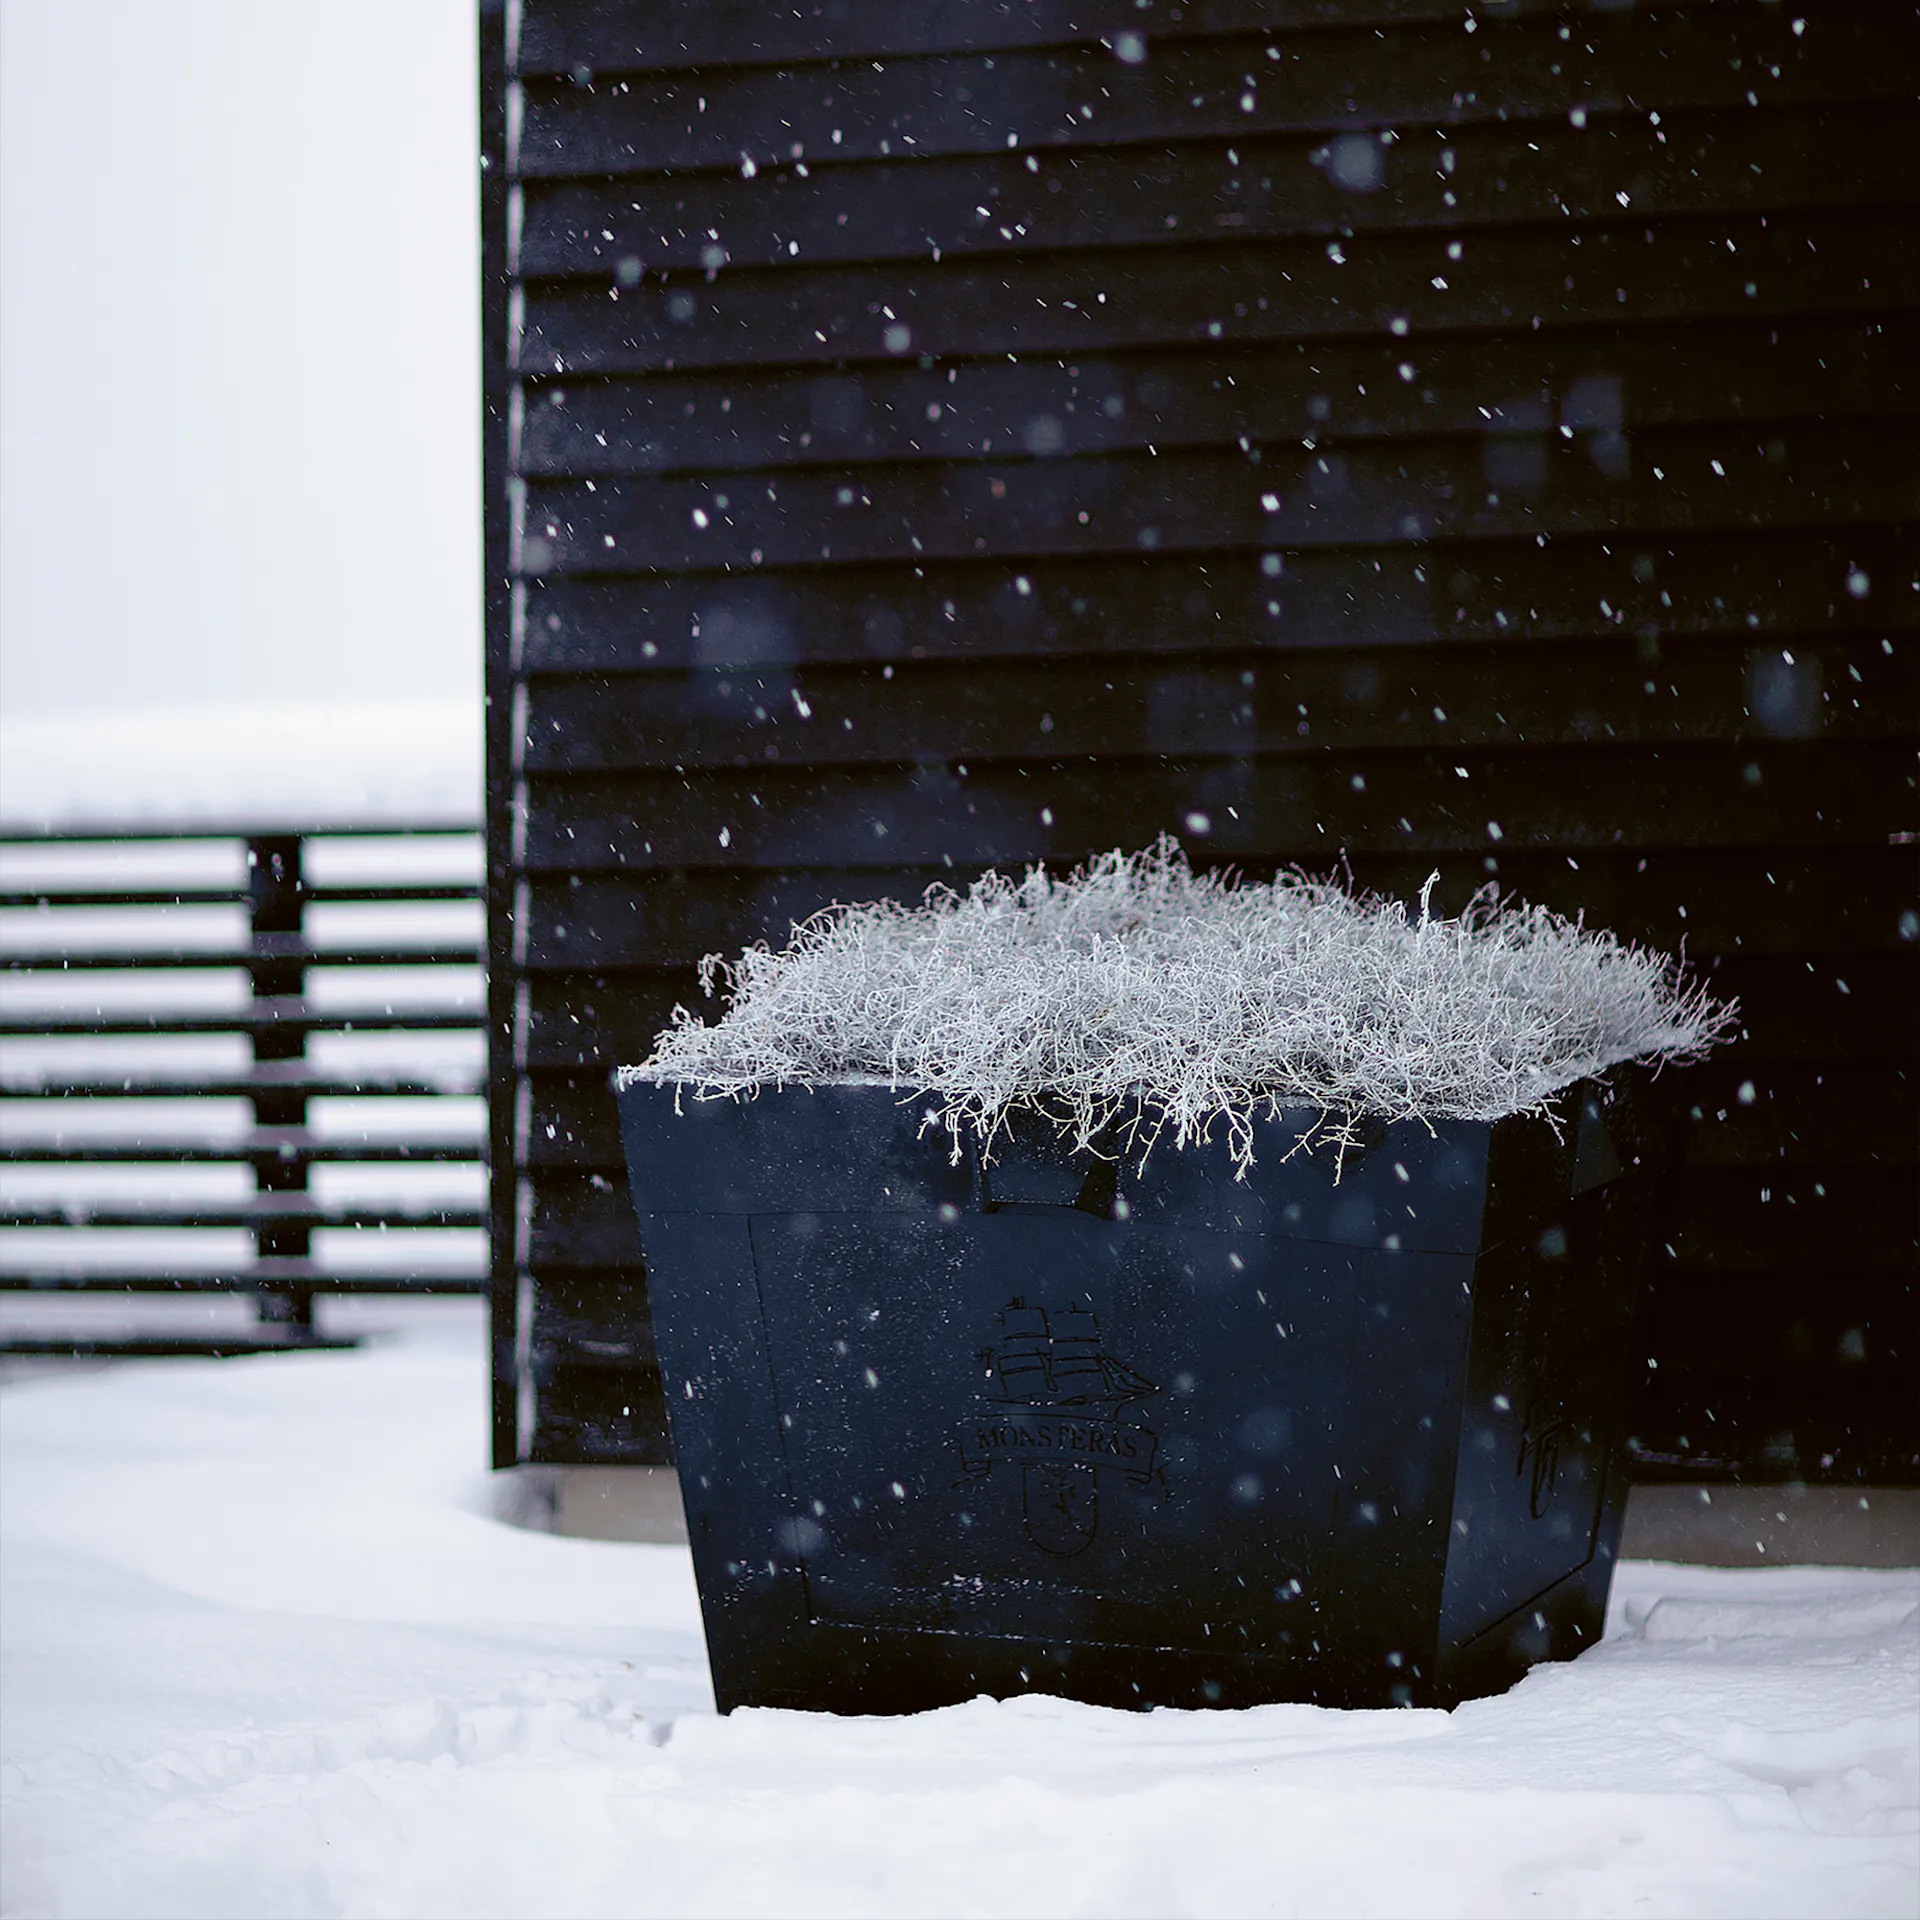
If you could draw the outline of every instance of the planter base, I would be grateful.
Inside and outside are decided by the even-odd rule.
[[[719,1703],[901,1712],[988,1694],[1043,1691],[1114,1706],[1435,1703],[1502,1688],[1539,1658],[1568,1657],[1599,1636],[1621,1515],[1633,1316],[1650,1151],[1641,1103],[1626,1092],[1576,1094],[1562,1139],[1540,1120],[1389,1129],[1335,1181],[1331,1153],[1284,1158],[1298,1126],[1264,1125],[1249,1179],[1235,1183],[1224,1145],[1154,1153],[1144,1173],[1064,1151],[1041,1129],[962,1165],[887,1088],[847,1086],[700,1103],[639,1083],[619,1093],[657,1337]]]

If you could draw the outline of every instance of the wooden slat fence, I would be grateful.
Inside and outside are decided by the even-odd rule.
[[[228,1352],[325,1341],[314,1303],[320,1293],[477,1293],[487,1287],[481,849],[473,831],[324,833],[247,832],[16,834],[0,840],[0,1293],[49,1300],[81,1294],[246,1294],[258,1303],[253,1331],[46,1332],[44,1312],[0,1326],[0,1349],[10,1352]]]

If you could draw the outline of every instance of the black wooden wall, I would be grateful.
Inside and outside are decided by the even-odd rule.
[[[1436,866],[1450,908],[1485,880],[1690,957],[1745,1008],[1743,1039],[1702,1071],[1650,1309],[1642,1471],[1897,1480],[1916,1476],[1914,742],[1920,313],[1920,36],[1911,4],[1475,5],[1407,0],[952,0],[946,5],[528,1],[484,9],[498,1458],[565,1462],[663,1459],[660,1402],[606,1076],[696,992],[692,967],[836,898],[917,895],[930,880],[1180,835],[1198,863],[1348,865],[1361,883],[1410,895]]]

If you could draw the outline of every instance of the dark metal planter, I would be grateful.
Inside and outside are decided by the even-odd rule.
[[[920,1125],[926,1103],[860,1084],[702,1102],[644,1082],[619,1091],[625,1142],[718,1702],[886,1713],[1032,1690],[1117,1706],[1443,1703],[1504,1688],[1539,1659],[1571,1657],[1599,1636],[1624,1504],[1635,1314],[1658,1131],[1642,1074],[1567,1094],[1560,1137],[1541,1119],[1384,1128],[1335,1183],[1332,1151],[1285,1157],[1299,1126],[1263,1122],[1252,1172],[1236,1183],[1226,1145],[1153,1151],[1145,1170],[1064,1152],[1045,1128],[1028,1125],[986,1165]]]

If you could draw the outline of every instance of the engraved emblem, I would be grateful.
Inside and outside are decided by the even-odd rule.
[[[1157,1385],[1102,1348],[1099,1321],[1088,1305],[1049,1312],[1016,1296],[1002,1312],[1000,1340],[979,1355],[989,1378],[975,1409],[960,1425],[961,1464],[969,1476],[986,1477],[999,1465],[1018,1467],[1021,1479],[1024,1527],[1031,1544],[1054,1556],[1071,1557],[1090,1546],[1098,1531],[1098,1476],[1113,1471],[1141,1485],[1153,1478],[1158,1436],[1138,1419],[1131,1404],[1159,1392]]]
[[[1525,1419],[1516,1461],[1516,1476],[1529,1478],[1529,1512],[1534,1519],[1544,1518],[1556,1490],[1559,1473],[1559,1449],[1565,1422],[1537,1404],[1530,1407]]]

